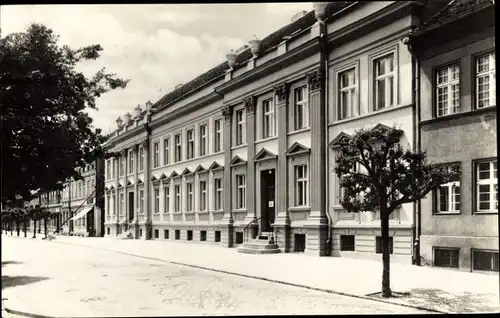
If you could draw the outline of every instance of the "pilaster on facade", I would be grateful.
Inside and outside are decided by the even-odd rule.
[[[246,201],[247,213],[243,223],[248,223],[256,219],[256,207],[255,178],[255,169],[254,158],[255,154],[256,126],[256,97],[250,96],[244,100],[247,118],[246,122],[247,124],[246,128],[247,148],[247,196]]]
[[[143,219],[140,223],[142,225],[146,225],[151,220],[152,202],[150,195],[150,190],[152,187],[151,180],[150,155],[149,149],[150,144],[149,139],[145,139],[142,143],[144,158],[144,196],[145,200],[144,204]],[[148,238],[147,232],[146,235],[143,235],[144,240]]]

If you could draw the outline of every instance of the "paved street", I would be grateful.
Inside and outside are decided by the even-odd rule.
[[[417,313],[418,310],[395,305],[333,294],[280,284],[208,271],[91,248],[37,240],[12,238],[2,235],[2,291],[6,307],[24,311],[32,311],[44,315],[87,316],[210,315],[271,314],[407,313]]]

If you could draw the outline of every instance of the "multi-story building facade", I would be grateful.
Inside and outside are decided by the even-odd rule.
[[[429,20],[411,36],[410,46],[419,61],[419,88],[420,146],[427,150],[428,160],[432,162],[459,166],[460,174],[458,179],[444,185],[421,202],[419,227],[422,259],[425,263],[435,266],[454,268],[462,270],[499,271],[498,234],[498,205],[496,101],[495,52],[495,6],[491,0],[458,0],[453,2]]]
[[[103,204],[104,180],[103,176],[104,170],[104,159],[99,159],[83,167],[77,168],[79,173],[83,178],[79,180],[68,180],[64,183],[64,187],[62,193],[62,234],[67,234],[83,236],[103,236]]]
[[[336,142],[353,134],[356,129],[363,127],[381,128],[395,124],[404,131],[403,146],[414,148],[416,126],[412,93],[412,55],[401,41],[418,23],[418,17],[433,8],[419,1],[384,1],[380,2],[342,2],[315,5],[315,9],[259,42],[252,42],[235,53],[227,55],[228,60],[163,97],[148,112],[136,107],[134,118],[128,113],[123,121],[117,119],[118,128],[110,137],[106,149],[121,155],[106,161],[106,234],[113,236],[129,228],[139,238],[197,241],[233,247],[242,243],[249,234],[274,232],[276,243],[285,252],[306,252],[312,254],[379,258],[380,222],[376,212],[367,212],[356,215],[347,213],[339,207],[338,198],[341,193],[334,171]],[[412,262],[414,208],[411,204],[402,206],[394,215],[391,224],[393,258],[402,262]],[[259,228],[250,229],[253,221]]]
[[[24,204],[26,208],[33,208],[38,206],[43,208],[53,213],[58,215],[52,218],[48,221],[47,227],[50,232],[56,231],[58,227],[62,222],[62,216],[61,212],[62,208],[62,191],[57,190],[46,193],[40,194]],[[44,228],[44,220],[39,221],[36,230],[40,229],[42,232]],[[29,230],[34,230],[34,222],[30,220]]]

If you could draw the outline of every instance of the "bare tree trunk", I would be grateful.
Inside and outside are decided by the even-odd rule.
[[[47,234],[48,230],[47,225],[47,219],[44,219],[44,232],[45,238],[47,238]]]
[[[16,221],[16,227],[17,235],[19,238],[20,234],[20,222],[18,221]]]
[[[383,253],[382,257],[383,261],[382,289],[382,297],[391,297],[392,295],[390,284],[390,259],[389,224],[389,216],[386,211],[382,211],[382,208],[380,212],[382,239],[383,249]]]
[[[23,223],[24,225],[24,236],[26,239],[27,235],[27,223],[24,219]]]
[[[33,238],[36,238],[36,220],[34,220],[33,234]]]
[[[41,225],[42,219],[40,219],[38,223],[38,232],[40,235],[41,231]]]
[[[13,234],[13,222],[11,219],[10,224],[10,233],[12,237]]]

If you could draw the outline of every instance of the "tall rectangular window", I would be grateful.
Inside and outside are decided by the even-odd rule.
[[[438,190],[438,197],[437,195],[438,202],[437,204],[439,213],[455,213],[460,212],[460,181],[456,181],[442,184]]]
[[[159,213],[160,209],[159,210],[160,204],[160,192],[159,188],[155,188],[154,191],[154,213]]]
[[[125,160],[124,156],[120,156],[119,160],[120,164],[120,168],[119,171],[120,169],[119,173],[121,177],[122,176],[125,174]]]
[[[110,203],[111,197],[110,195],[106,195],[106,215],[110,216],[109,215],[111,214],[110,207]]]
[[[112,194],[112,205],[111,210],[113,215],[115,215],[117,211],[116,196],[116,189]]]
[[[169,213],[170,211],[170,190],[169,186],[164,186],[163,191],[164,189],[164,213]]]
[[[169,141],[170,139],[167,137],[168,138],[164,138],[163,143],[163,165],[168,165],[170,162],[170,157],[169,146],[170,148]]]
[[[207,182],[205,181],[200,181],[200,211],[206,211],[207,209]]]
[[[353,68],[340,73],[338,79],[339,85],[338,89],[339,93],[338,108],[339,120],[348,118],[359,115],[359,104],[357,100],[357,85],[355,68]]]
[[[246,180],[245,175],[241,174],[236,176],[237,193],[236,198],[236,208],[238,209],[242,209],[246,207]]]
[[[375,110],[377,110],[389,107],[394,106],[396,101],[396,89],[394,59],[394,54],[392,53],[374,61],[375,79]]]
[[[237,111],[236,112],[236,140],[235,142],[236,146],[244,144],[245,121],[244,114],[244,110],[239,110]]]
[[[160,157],[159,148],[159,142],[155,142],[153,145],[154,156],[153,159],[153,168],[155,168],[159,167],[159,155]]]
[[[295,183],[295,206],[307,206],[308,202],[308,173],[306,165],[294,165]]]
[[[496,105],[496,72],[495,51],[487,54],[480,56],[476,59],[476,107],[481,108]]]
[[[214,148],[214,152],[216,153],[221,151],[222,149],[222,120],[220,119],[216,120],[215,120],[214,124],[215,128],[215,133]]]
[[[222,182],[222,178],[215,178],[214,181],[215,192],[214,193],[215,198],[214,199],[214,209],[217,210],[221,210],[222,208],[223,188]]]
[[[437,105],[436,113],[438,117],[453,114],[460,112],[460,68],[458,64],[438,69],[436,73],[436,107]]]
[[[187,183],[186,184],[186,192],[187,190],[186,197],[186,211],[189,212],[193,210],[193,183],[189,182]]]
[[[476,163],[476,190],[477,212],[498,212],[498,189],[497,166],[497,160],[488,161],[480,162]]]
[[[274,99],[267,99],[262,102],[262,137],[263,139],[275,136],[275,108]]]
[[[174,208],[175,212],[180,212],[181,208],[181,189],[180,185],[175,185],[174,188],[174,196],[175,194],[174,201]]]
[[[194,156],[194,129],[193,131],[192,129],[187,131],[187,159],[192,159]]]
[[[175,144],[175,162],[180,162],[182,157],[182,145],[181,134],[177,134],[174,138]]]
[[[138,206],[138,210],[139,214],[143,213],[144,211],[144,190],[139,190],[139,195]]]
[[[306,87],[305,86],[294,89],[294,130],[298,130],[309,127],[309,115],[307,94]]]
[[[134,152],[133,150],[129,150],[128,155],[128,173],[131,174],[134,172]]]
[[[120,203],[119,210],[119,214],[122,215],[123,215],[125,211],[124,212],[125,207],[124,202],[125,204],[124,197],[123,189],[120,194],[120,198],[119,205]]]
[[[199,155],[201,156],[205,156],[207,153],[207,145],[208,147],[207,138],[207,125],[200,125],[199,130],[200,128],[200,143],[199,147],[200,147],[199,151]]]
[[[109,159],[107,160],[106,161],[106,176],[107,180],[110,180],[111,178],[111,160]]]
[[[143,171],[144,169],[144,149],[141,145],[139,148],[139,171]]]

